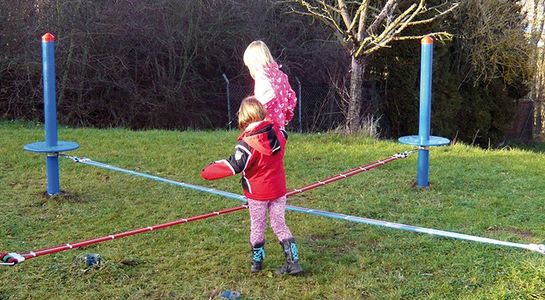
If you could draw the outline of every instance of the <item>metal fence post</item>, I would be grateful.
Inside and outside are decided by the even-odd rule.
[[[231,114],[230,95],[230,82],[224,72],[222,75],[226,83],[226,91],[227,103],[228,121],[228,127],[230,131],[232,128],[231,122],[232,123],[231,118]]]
[[[301,93],[301,83],[298,77],[297,76],[295,77],[297,82],[298,88],[297,99],[298,97],[298,110],[299,128],[299,132],[302,133],[302,107],[301,98],[302,100]]]

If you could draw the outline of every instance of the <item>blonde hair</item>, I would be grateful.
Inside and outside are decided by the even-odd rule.
[[[253,96],[248,96],[242,100],[238,113],[238,122],[240,130],[244,131],[250,123],[261,121],[265,119],[267,113],[265,107]]]
[[[257,70],[261,69],[268,64],[275,63],[270,51],[266,44],[262,40],[257,40],[249,44],[245,51],[243,56],[243,60],[245,64],[248,68],[252,77],[255,78],[255,74]]]

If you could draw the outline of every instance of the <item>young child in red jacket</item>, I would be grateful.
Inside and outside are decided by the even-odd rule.
[[[270,224],[282,247],[285,255],[285,264],[277,270],[277,274],[297,274],[302,272],[299,262],[298,248],[292,235],[285,222],[286,194],[286,179],[283,163],[287,134],[275,124],[265,119],[267,115],[265,108],[254,96],[243,99],[238,114],[239,127],[242,132],[235,147],[235,153],[227,159],[216,161],[207,166],[200,175],[207,180],[213,180],[241,173],[243,190],[248,202],[251,223],[250,242],[252,249],[252,259],[251,272],[258,272],[262,270],[265,253],[264,245],[265,241],[266,215],[269,210]]]

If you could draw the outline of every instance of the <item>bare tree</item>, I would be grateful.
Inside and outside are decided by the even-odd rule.
[[[406,35],[407,29],[416,26],[430,23],[453,10],[459,5],[459,1],[441,1],[440,5],[428,6],[426,0],[411,1],[389,0],[360,0],[356,1],[334,0],[290,0],[298,5],[293,9],[296,13],[312,17],[329,27],[339,42],[351,57],[349,99],[346,121],[346,128],[350,133],[357,129],[360,125],[361,120],[368,118],[371,113],[369,105],[363,106],[364,116],[361,117],[363,98],[362,87],[369,56],[380,49],[388,46],[391,42],[410,39],[420,39],[426,35],[433,36],[439,39],[447,39],[452,37],[448,32],[429,32],[418,35]]]

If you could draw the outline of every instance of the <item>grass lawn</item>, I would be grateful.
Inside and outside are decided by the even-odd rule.
[[[213,290],[238,290],[244,299],[545,299],[545,256],[530,251],[449,239],[289,212],[287,221],[299,244],[304,275],[277,277],[273,271],[283,263],[282,253],[269,228],[267,234],[265,270],[257,275],[249,273],[249,218],[246,210],[96,245],[31,259],[16,266],[0,268],[0,299],[208,299]],[[416,176],[416,155],[359,175],[290,198],[290,204],[400,223],[451,231],[520,243],[542,243],[545,238],[545,147],[540,145],[527,149],[485,150],[462,145],[432,149],[430,157],[431,191],[414,190],[411,186]],[[68,195],[46,199],[43,195],[46,185],[44,156],[23,152],[24,144],[43,140],[43,127],[36,123],[1,121],[0,129],[0,252],[24,252],[153,225],[234,206],[241,202],[145,179],[74,163],[60,158],[61,187]],[[132,170],[240,194],[239,177],[210,182],[200,179],[200,170],[211,161],[230,155],[237,135],[235,131],[139,131],[60,128],[59,139],[80,142],[81,149],[69,153]],[[289,188],[295,188],[411,148],[395,142],[327,134],[301,134],[291,133],[285,162]],[[99,268],[86,268],[81,261],[85,253],[99,253],[103,260]]]

